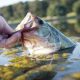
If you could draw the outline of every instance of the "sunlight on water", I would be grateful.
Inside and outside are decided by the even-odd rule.
[[[0,65],[3,65],[10,64],[9,60],[12,59],[6,55],[2,54],[0,56]]]

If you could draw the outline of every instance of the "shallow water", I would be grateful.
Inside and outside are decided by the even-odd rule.
[[[54,78],[54,76],[52,80],[77,80],[78,77],[78,80],[80,80],[80,77],[79,76],[80,76],[80,55],[79,55],[80,53],[79,52],[80,52],[79,50],[80,48],[79,47],[80,47],[80,43],[77,44],[77,46],[76,46],[75,50],[73,51],[73,54],[72,53],[70,57],[68,57],[68,59],[66,59],[66,61],[64,61],[63,62],[62,61],[59,63],[59,62],[56,62],[57,65],[54,71],[57,73]],[[10,64],[9,60],[11,60],[12,59],[12,57],[8,56],[7,55],[3,54],[0,55],[0,65],[6,65],[6,64]],[[2,53],[4,51],[0,50],[0,53]],[[17,55],[20,56],[20,54]],[[77,76],[75,76],[76,74]],[[54,65],[54,62],[53,65]],[[79,53],[79,54],[78,53]]]
[[[4,54],[1,54],[0,57],[0,65],[3,65],[10,64],[9,60],[11,60],[11,57],[8,56]]]
[[[80,43],[77,43],[75,48],[72,53],[68,58],[62,65],[62,63],[57,66],[59,67],[56,67],[56,72],[57,72],[56,76],[51,80],[80,80]]]
[[[14,48],[9,50],[7,49],[0,49],[0,65],[7,65],[11,63],[10,60],[13,60],[11,59],[15,58],[15,56],[20,56],[21,54],[22,53],[17,53],[16,50],[19,50]],[[14,53],[16,54],[13,54]]]

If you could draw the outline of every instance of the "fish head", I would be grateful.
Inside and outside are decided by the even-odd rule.
[[[56,52],[59,48],[58,47],[60,46],[57,47],[54,42],[54,37],[51,35],[53,35],[50,29],[50,26],[47,25],[47,23],[44,23],[46,22],[39,17],[37,16],[32,15],[34,14],[28,13],[27,15],[22,22],[23,24],[24,22],[24,29],[31,29],[36,28],[38,29],[27,32],[23,32],[23,36],[24,40],[23,38],[23,43],[26,48],[28,51],[26,52],[30,52],[28,54],[30,53],[32,55],[37,55],[35,56],[41,55],[45,55],[50,54]]]
[[[42,26],[43,22],[38,16],[34,16],[33,14],[29,13],[27,14],[30,14],[28,20],[24,25],[24,28],[28,29],[39,28]]]

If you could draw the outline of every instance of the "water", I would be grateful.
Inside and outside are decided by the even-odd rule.
[[[68,59],[68,61],[72,61],[70,62],[77,61],[74,59],[80,59],[80,43],[76,43],[76,46],[71,55]]]
[[[55,72],[57,72],[57,73],[53,79],[51,80],[77,80],[76,78],[74,79],[72,78],[75,77],[73,74],[75,73],[76,76],[76,74],[79,75],[80,75],[80,43],[76,43],[76,46],[72,53],[68,58],[69,59],[65,59],[67,60],[59,63],[59,65],[56,61],[57,67],[55,68]],[[4,55],[6,54],[1,54],[0,57],[0,65],[4,65],[9,64],[11,63],[9,62],[12,58],[8,56]],[[4,50],[0,50],[0,53],[4,52],[2,51]],[[77,76],[79,79],[77,79],[80,80],[80,76],[79,78],[79,76]],[[19,54],[18,56],[20,56]],[[63,64],[63,62],[64,62],[64,63]],[[77,74],[77,73],[78,73],[79,74]]]
[[[4,49],[0,49],[0,65],[1,65],[5,66],[10,64],[11,63],[10,60],[12,60],[17,53],[16,54],[12,54],[15,53],[15,48],[13,49],[8,49],[10,50],[6,49],[2,48]],[[9,54],[9,55],[8,56],[8,54]],[[17,54],[17,56],[18,56],[18,55]]]
[[[76,46],[72,53],[64,63],[59,65],[58,66],[56,69],[57,74],[56,75],[52,80],[80,80],[80,43],[76,43]],[[62,68],[65,70],[60,70]]]
[[[72,78],[71,75],[75,73],[76,75],[77,72],[80,73],[80,61],[76,61],[78,62],[73,62],[69,64],[65,64],[65,65],[58,67],[60,66],[56,67],[60,69],[61,67],[65,67],[64,68],[63,72],[62,70],[57,71],[57,73],[55,77],[54,76],[53,80],[72,80]],[[68,77],[68,79],[63,79],[66,77]],[[73,79],[73,80],[77,80],[78,79]],[[80,80],[80,76],[79,79]]]
[[[3,65],[10,64],[9,60],[11,60],[11,57],[7,56],[3,54],[1,54],[0,57],[0,65]]]

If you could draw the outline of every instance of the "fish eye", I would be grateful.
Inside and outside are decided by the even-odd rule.
[[[43,21],[38,17],[36,17],[37,21],[40,25],[43,25]]]

